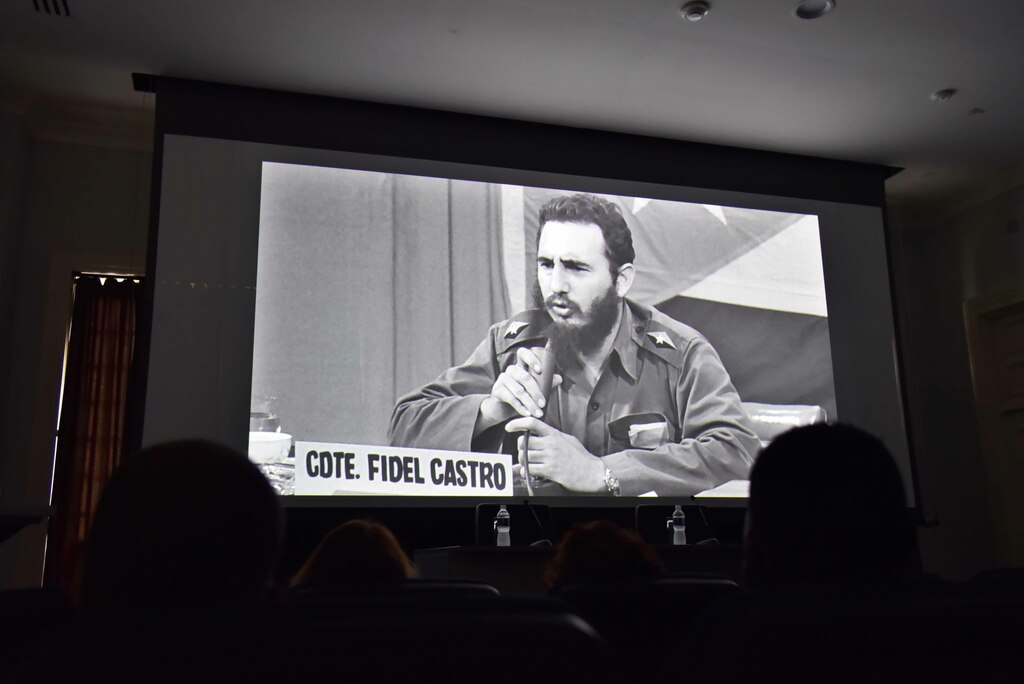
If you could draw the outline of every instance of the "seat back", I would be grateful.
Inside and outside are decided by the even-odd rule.
[[[395,589],[398,593],[440,597],[474,597],[478,598],[499,597],[501,592],[493,585],[484,581],[472,579],[440,579],[416,578],[396,585]]]
[[[701,656],[694,670],[695,677],[714,677],[717,682],[824,682],[995,682],[1024,681],[1024,657],[1019,646],[1024,636],[1024,603],[960,596],[859,588],[818,588],[776,591],[764,596],[747,595],[697,626],[695,652]]]
[[[684,661],[687,659],[686,646],[679,638],[687,631],[690,621],[711,603],[738,594],[741,590],[735,582],[721,577],[676,577],[636,583],[593,583],[570,585],[560,588],[556,593],[598,631],[618,652],[624,662],[635,664],[635,673],[652,674],[643,668],[659,665],[669,653]]]
[[[62,657],[47,659],[40,677],[26,681],[182,682],[258,681],[278,684],[318,682],[494,682],[514,684],[532,682],[600,681],[618,666],[605,643],[586,623],[553,600],[510,600],[500,599],[438,601],[394,596],[385,599],[345,600],[315,604],[277,604],[245,607],[197,608],[158,614],[126,616],[86,625],[75,637],[53,651]]]

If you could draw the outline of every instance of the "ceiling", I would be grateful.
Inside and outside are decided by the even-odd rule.
[[[152,107],[151,96],[133,92],[130,73],[141,72],[786,152],[904,167],[886,186],[891,201],[906,206],[932,206],[1024,181],[1024,3],[1017,0],[838,0],[835,11],[816,21],[795,18],[796,0],[709,0],[711,11],[700,23],[682,20],[679,0],[260,0],[219,4],[208,0],[5,0],[0,6],[0,91],[7,106],[54,101],[110,106],[107,112]],[[928,94],[947,87],[958,91],[948,102],[933,102]],[[43,5],[56,2],[62,15],[47,14]]]

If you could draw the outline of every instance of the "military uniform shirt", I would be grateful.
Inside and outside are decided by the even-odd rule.
[[[543,421],[577,438],[590,453],[600,457],[619,480],[622,496],[654,492],[661,496],[687,496],[734,479],[745,479],[760,444],[722,363],[711,345],[696,331],[654,310],[624,299],[623,316],[610,354],[594,386],[589,385],[582,365],[557,369],[564,382],[551,393]],[[436,381],[399,399],[392,415],[389,438],[392,445],[451,450],[493,452],[510,443],[502,422],[472,437],[481,402],[488,396],[499,373],[516,362],[516,351],[520,346],[543,347],[553,321],[544,309],[533,309],[490,327],[489,333],[465,363],[445,371]]]

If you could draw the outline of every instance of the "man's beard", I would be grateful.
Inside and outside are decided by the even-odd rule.
[[[554,348],[556,361],[563,367],[581,354],[585,355],[596,351],[611,332],[617,320],[621,303],[621,299],[613,287],[609,287],[603,295],[594,301],[585,321],[579,325],[566,324],[551,314],[549,308],[556,302],[569,305],[579,311],[578,306],[566,297],[558,295],[551,295],[545,300],[540,289],[539,284],[535,282],[533,290],[533,303],[536,308],[544,308],[552,320],[550,339]]]

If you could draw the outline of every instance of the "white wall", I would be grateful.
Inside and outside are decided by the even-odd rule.
[[[899,224],[897,288],[905,295],[902,310],[904,357],[921,496],[925,511],[938,515],[939,527],[921,530],[919,537],[925,569],[951,579],[963,579],[996,563],[994,531],[985,487],[963,315],[963,303],[973,297],[997,293],[1024,284],[1024,184],[997,195],[924,220],[897,216],[893,222]]]
[[[30,148],[30,142],[27,128],[23,119],[15,115],[0,113],[0,361],[0,388],[8,387],[11,334],[13,328],[14,290],[23,222]],[[0,416],[6,415],[6,393],[0,392]],[[5,482],[0,469],[0,507],[5,499]]]
[[[71,275],[74,270],[95,271],[143,272],[145,264],[151,156],[149,152],[81,144],[32,140],[24,134],[25,126],[15,115],[0,119],[0,159],[4,159],[2,177],[0,249],[5,257],[0,263],[0,315],[8,313],[0,332],[0,351],[4,351],[0,377],[0,433],[5,437],[0,466],[0,509],[39,509],[48,503],[65,334],[71,306]],[[35,525],[0,546],[0,589],[37,585],[41,571],[44,525]],[[11,150],[20,155],[16,163],[9,163]],[[20,211],[6,211],[6,207],[20,205]]]

